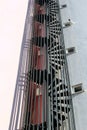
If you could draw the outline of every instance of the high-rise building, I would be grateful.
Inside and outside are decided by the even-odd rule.
[[[87,22],[86,17],[85,19],[86,0],[84,2],[76,0],[34,0],[29,0],[27,14],[25,22],[25,26],[21,51],[19,65],[18,73],[15,91],[11,116],[9,130],[86,130],[87,126],[87,110],[87,105],[86,96],[87,98],[86,89],[87,82],[86,79],[87,72],[86,63],[86,59],[83,59],[86,54],[87,43],[85,42],[87,38],[86,35],[87,30],[85,26]]]

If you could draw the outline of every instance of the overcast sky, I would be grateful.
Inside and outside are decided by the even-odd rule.
[[[14,91],[16,79],[18,66],[20,50],[22,40],[24,25],[26,13],[27,8],[28,0],[0,0],[0,130],[8,130],[9,123],[11,110],[12,106],[13,97],[14,95]]]

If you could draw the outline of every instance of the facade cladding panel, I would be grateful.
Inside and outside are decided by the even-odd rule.
[[[23,40],[21,50],[20,58],[19,67],[16,85],[13,104],[10,124],[9,126],[9,130],[81,130],[86,129],[86,125],[87,117],[83,115],[83,110],[86,116],[86,112],[87,114],[86,107],[87,101],[85,100],[87,96],[86,91],[86,86],[87,86],[85,78],[87,73],[86,62],[85,58],[83,58],[86,54],[86,33],[87,29],[85,27],[87,21],[83,12],[86,8],[85,2],[81,2],[73,0],[73,1],[66,0],[62,1],[54,0],[29,0],[29,2],[25,25]],[[85,72],[84,70],[85,67]]]

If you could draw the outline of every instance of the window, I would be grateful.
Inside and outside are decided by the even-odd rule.
[[[74,93],[79,93],[83,92],[82,85],[82,83],[72,86],[74,90]]]
[[[67,55],[72,54],[76,52],[75,49],[75,47],[71,47],[66,49],[66,53]]]
[[[77,87],[73,89],[75,90],[73,91],[77,92],[82,91],[82,87],[80,86]]]
[[[61,4],[61,9],[64,8],[68,7],[66,6],[68,5],[64,4],[62,6]]]

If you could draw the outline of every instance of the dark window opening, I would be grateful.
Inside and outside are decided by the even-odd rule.
[[[82,92],[83,91],[82,86],[82,84],[77,84],[79,85],[72,86],[74,87],[74,91],[75,93]]]
[[[78,92],[82,91],[82,87],[81,86],[74,88],[75,93],[76,92]]]
[[[62,7],[60,8],[66,8],[68,6],[65,4],[60,6]]]
[[[72,48],[68,48],[66,51],[66,54],[71,54],[75,53],[75,47],[70,47]]]

